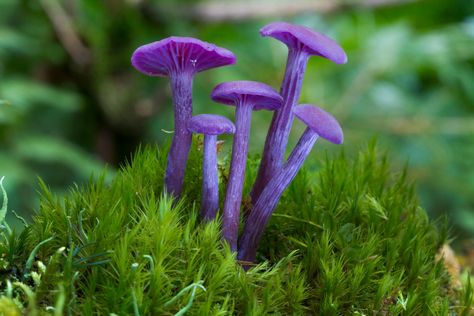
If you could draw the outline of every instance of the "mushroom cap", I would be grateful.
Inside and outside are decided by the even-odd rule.
[[[131,60],[132,64],[137,70],[150,76],[168,76],[173,73],[185,72],[187,71],[193,74],[205,70],[235,63],[237,59],[231,51],[197,39],[188,37],[178,37],[172,36],[165,39],[141,46],[134,51]]]
[[[193,116],[188,122],[187,125],[188,130],[193,133],[197,133],[207,135],[233,134],[235,131],[235,127],[233,123],[228,119],[220,115],[204,114]]]
[[[270,86],[260,82],[250,81],[234,81],[230,82],[225,82],[218,85],[214,88],[211,95],[213,101],[228,105],[238,106],[242,100],[247,104],[252,104],[254,110],[260,110],[264,109],[269,110],[276,110],[282,106],[283,100],[279,93]]]
[[[347,62],[347,56],[343,49],[332,39],[318,32],[306,27],[285,22],[273,22],[260,29],[260,34],[263,36],[270,36],[281,41],[286,44],[289,48],[302,47],[308,54],[320,56],[328,59],[338,64],[343,64]]]
[[[298,106],[294,108],[293,113],[312,130],[321,137],[335,144],[343,144],[343,132],[338,122],[332,115],[320,108],[316,106],[308,104],[304,104]]]

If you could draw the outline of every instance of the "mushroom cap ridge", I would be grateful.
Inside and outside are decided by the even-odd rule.
[[[318,32],[306,27],[285,22],[273,22],[260,29],[260,34],[263,36],[270,36],[279,40],[286,44],[290,48],[298,46],[303,46],[305,51],[311,55],[317,55],[328,59],[338,64],[343,64],[347,62],[347,56],[343,49],[339,45],[339,44],[332,39]]]
[[[212,100],[226,105],[237,106],[240,100],[245,99],[248,103],[252,103],[254,107],[254,110],[260,110],[264,109],[269,110],[276,110],[282,106],[283,100],[279,93],[269,85],[260,82],[250,81],[234,81],[230,82],[225,82],[218,85],[214,88],[211,94]]]
[[[337,120],[330,114],[322,109],[316,106],[308,104],[304,104],[298,106],[294,108],[293,113],[312,130],[321,137],[335,144],[343,144],[343,132],[341,127]]]
[[[132,65],[139,71],[151,76],[169,76],[170,73],[187,71],[194,73],[226,65],[235,64],[236,60],[235,56],[231,51],[197,39],[189,37],[178,37],[172,36],[158,41],[138,47],[133,54],[131,60]]]
[[[219,115],[207,114],[202,114],[192,117],[188,122],[187,128],[190,132],[209,135],[231,134],[235,133],[235,127],[233,123],[228,119],[224,117]]]

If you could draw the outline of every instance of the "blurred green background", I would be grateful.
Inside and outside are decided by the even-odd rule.
[[[217,113],[233,118],[232,108],[213,103],[209,98],[210,91],[219,82],[231,80],[259,80],[278,88],[283,75],[287,52],[285,46],[273,39],[260,37],[258,29],[270,21],[283,20],[311,27],[337,40],[347,52],[350,61],[345,65],[336,65],[324,59],[313,57],[309,63],[300,102],[318,104],[331,112],[340,120],[346,134],[345,151],[350,155],[376,135],[382,149],[388,149],[397,171],[408,161],[410,176],[416,182],[423,205],[433,217],[447,214],[454,228],[453,235],[462,241],[474,237],[474,0],[430,1],[380,0],[302,0],[280,1],[263,0],[205,1],[111,0],[0,0],[0,175],[4,175],[12,209],[29,215],[37,205],[37,176],[41,178],[61,195],[74,183],[81,184],[108,165],[111,173],[132,154],[140,143],[163,143],[170,136],[162,130],[172,130],[172,110],[167,78],[148,78],[131,68],[130,55],[139,46],[171,35],[192,36],[228,48],[236,54],[238,60],[235,66],[221,68],[197,74],[194,88],[194,113]],[[253,155],[261,153],[271,113],[254,112],[250,150]],[[317,157],[324,148],[335,153],[337,149],[321,142],[311,157]],[[303,128],[298,122],[294,127],[290,146],[295,143]]]

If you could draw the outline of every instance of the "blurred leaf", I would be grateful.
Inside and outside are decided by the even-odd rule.
[[[93,172],[100,173],[103,167],[101,163],[91,157],[85,152],[80,149],[76,146],[62,140],[49,137],[35,136],[21,138],[21,141],[16,144],[16,149],[15,151],[21,159],[30,160],[52,164],[61,163],[65,164],[86,178]]]
[[[467,209],[458,209],[454,214],[454,216],[456,224],[469,231],[474,231],[474,214],[471,210]]]
[[[7,28],[1,27],[0,30],[0,57],[13,53],[31,54],[35,51],[31,49],[32,39],[24,34],[14,29]]]
[[[76,111],[80,108],[80,98],[75,93],[69,92],[66,90],[56,88],[42,83],[24,79],[12,79],[8,80],[5,80],[0,83],[0,95],[16,106],[26,111],[31,107],[37,104],[40,104],[56,108],[61,111],[65,111],[69,112]]]

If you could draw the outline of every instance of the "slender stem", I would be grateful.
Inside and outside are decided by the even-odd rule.
[[[206,221],[214,219],[217,212],[219,203],[218,190],[218,182],[217,159],[217,146],[216,148],[217,135],[204,135],[204,144],[203,149],[204,153],[203,158],[202,191],[201,218]]]
[[[229,177],[223,211],[223,222],[222,227],[223,233],[223,237],[229,244],[232,251],[237,251],[238,228],[240,217],[240,211],[242,196],[243,183],[245,175],[246,164],[248,148],[248,141],[250,129],[252,106],[242,103],[237,105],[236,110],[236,116],[235,120],[236,130],[234,137],[232,152],[232,157]]]
[[[270,180],[258,199],[246,220],[245,227],[239,243],[239,247],[238,260],[254,262],[258,245],[268,221],[276,206],[282,194],[297,174],[319,136],[309,128],[306,129],[281,170]]]
[[[168,156],[167,166],[165,176],[165,182],[166,190],[176,197],[180,197],[190,147],[192,140],[192,133],[187,130],[187,122],[192,116],[192,95],[193,75],[189,73],[180,73],[171,75],[171,85],[174,110],[174,133],[173,138]]]
[[[284,159],[286,147],[294,118],[293,109],[296,105],[298,101],[302,84],[307,63],[309,56],[305,51],[297,47],[290,48],[284,78],[280,90],[283,100],[283,106],[274,112],[273,118],[268,132],[257,177],[251,192],[252,202],[256,202],[259,196],[264,189],[266,185],[281,168]]]

